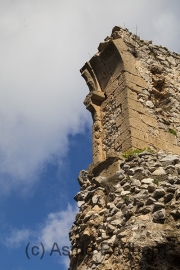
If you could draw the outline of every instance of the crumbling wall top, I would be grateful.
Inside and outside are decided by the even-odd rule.
[[[111,36],[106,37],[104,41],[99,44],[98,51],[84,66],[81,70],[82,75],[86,81],[90,91],[85,100],[86,108],[92,113],[93,121],[93,163],[97,163],[102,162],[110,156],[135,148],[141,149],[145,147],[150,147],[154,149],[160,149],[173,153],[180,154],[180,54],[171,52],[166,48],[162,46],[153,45],[151,41],[142,40],[138,36],[133,34],[126,29],[116,26],[112,30]]]

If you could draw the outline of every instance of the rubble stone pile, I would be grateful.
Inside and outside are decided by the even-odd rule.
[[[76,194],[75,199],[78,203],[80,210],[72,227],[69,235],[72,243],[72,249],[70,253],[70,257],[71,261],[70,270],[113,269],[131,270],[144,269],[160,269],[167,270],[174,269],[179,269],[180,264],[180,156],[167,154],[161,150],[157,154],[144,151],[142,153],[131,155],[125,160],[121,159],[119,169],[113,176],[109,177],[94,176],[85,171],[81,171],[78,179],[82,189]]]

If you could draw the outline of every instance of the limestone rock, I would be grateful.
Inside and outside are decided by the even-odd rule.
[[[144,184],[152,184],[152,183],[154,179],[150,178],[146,178],[142,180],[141,183]]]
[[[160,210],[159,210],[153,213],[153,221],[156,222],[161,221],[159,220],[164,220],[165,218],[165,211],[166,210],[162,209]]]
[[[176,155],[167,155],[167,156],[160,160],[163,164],[177,164],[175,163],[179,161],[179,157]]]
[[[153,196],[155,198],[159,198],[164,196],[165,194],[165,190],[162,188],[157,188],[154,193]]]
[[[164,198],[164,202],[166,203],[170,202],[173,198],[175,196],[171,193],[167,193],[169,194],[166,194]]]
[[[164,167],[160,167],[158,168],[151,174],[156,176],[159,175],[166,175],[166,171],[162,168]]]

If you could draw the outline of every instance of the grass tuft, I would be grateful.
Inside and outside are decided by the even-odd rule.
[[[129,201],[129,196],[126,195],[123,197],[124,201]]]
[[[170,134],[171,133],[175,136],[177,136],[177,132],[174,130],[170,128],[169,129]]]
[[[122,156],[126,159],[133,157],[137,154],[141,153],[146,150],[147,151],[153,154],[154,154],[154,151],[150,148],[144,148],[142,149],[131,149],[125,152],[124,152]]]
[[[154,179],[152,182],[157,185],[158,185],[159,181],[158,179]]]

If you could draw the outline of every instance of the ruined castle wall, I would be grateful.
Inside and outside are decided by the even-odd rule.
[[[169,52],[165,47],[153,45],[151,41],[143,41],[125,29],[114,27],[111,36],[106,38],[98,47],[99,52],[90,59],[81,70],[82,75],[86,81],[90,91],[84,102],[87,109],[91,112],[93,120],[92,132],[93,162],[86,171],[81,171],[78,180],[81,187],[75,198],[79,208],[79,212],[69,234],[72,245],[72,249],[70,253],[70,270],[142,270],[146,269],[157,270],[178,270],[180,262],[180,144],[180,56],[176,53]],[[138,154],[124,152],[129,149],[141,149]],[[151,149],[141,150],[146,147]]]
[[[94,118],[93,137],[93,164],[104,161],[109,156],[120,153],[132,148],[138,148],[151,147],[154,149],[160,149],[174,153],[180,154],[180,103],[180,56],[175,53],[171,53],[166,49],[159,46],[152,45],[152,42],[142,41],[138,37],[119,27],[114,27],[111,37],[107,37],[105,42],[99,44],[99,51],[88,63],[93,76],[92,82],[95,79],[99,87],[90,87],[90,95],[95,91],[104,95],[104,98],[99,103],[91,98],[91,102],[95,104],[94,112],[98,111],[98,116]],[[83,67],[81,71],[83,73],[86,67]],[[99,132],[99,137],[96,133]]]

